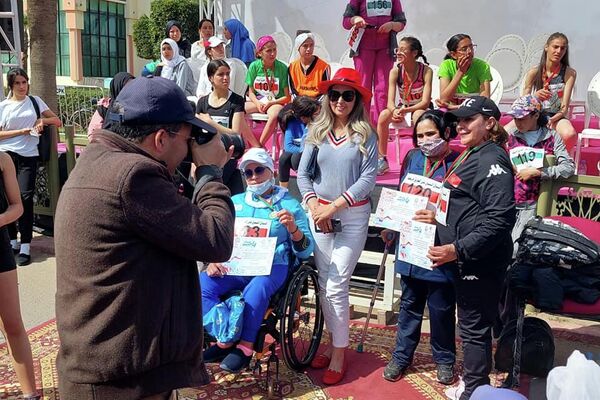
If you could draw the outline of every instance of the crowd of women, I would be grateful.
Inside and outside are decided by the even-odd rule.
[[[515,121],[501,127],[499,108],[490,98],[490,66],[474,55],[476,46],[468,34],[456,34],[447,41],[448,53],[435,77],[415,37],[396,37],[407,22],[399,0],[383,1],[350,0],[343,15],[343,27],[365,29],[360,45],[353,53],[355,68],[339,68],[332,77],[330,66],[314,54],[315,38],[309,31],[299,31],[293,46],[298,58],[289,65],[278,59],[277,44],[273,36],[262,36],[254,44],[242,22],[232,19],[224,23],[223,38],[215,36],[214,22],[204,18],[199,24],[200,41],[189,43],[178,21],[169,21],[161,47],[161,62],[147,64],[142,73],[172,80],[194,100],[198,116],[224,134],[240,133],[250,148],[239,163],[233,160],[225,166],[223,178],[232,193],[237,217],[264,220],[268,227],[266,235],[278,238],[270,276],[231,277],[223,264],[210,264],[201,275],[204,312],[208,312],[225,292],[241,290],[246,298],[241,339],[236,343],[215,343],[204,352],[206,362],[220,362],[224,370],[236,372],[247,366],[269,298],[284,284],[290,267],[290,254],[303,259],[312,253],[319,275],[321,301],[330,343],[313,361],[312,367],[326,369],[322,382],[333,385],[343,380],[348,368],[345,353],[349,345],[349,282],[366,241],[376,176],[390,169],[386,157],[390,122],[412,126],[414,147],[403,161],[398,187],[409,173],[441,181],[450,194],[446,224],[437,223],[434,209],[419,210],[414,220],[437,225],[436,243],[428,252],[434,267],[430,270],[396,260],[395,269],[401,276],[402,291],[396,343],[382,377],[394,382],[406,375],[419,342],[425,304],[429,306],[432,351],[438,382],[449,385],[456,382],[456,315],[464,354],[460,400],[468,400],[477,387],[488,384],[492,360],[492,326],[497,318],[500,289],[513,253],[513,242],[534,213],[541,180],[572,176],[575,167],[569,153],[577,134],[566,116],[577,73],[569,64],[567,36],[557,32],[548,38],[539,64],[527,73],[523,95],[515,101],[509,113]],[[60,121],[38,96],[29,96],[27,73],[17,67],[6,75],[10,94],[0,105],[1,234],[0,275],[0,318],[25,398],[36,398],[31,352],[20,316],[15,266],[29,264],[33,216],[33,191],[37,169],[38,141],[45,125],[60,126]],[[556,166],[537,168],[514,168],[507,151],[524,145],[557,156]],[[116,75],[110,86],[110,99],[101,102],[89,128],[90,141],[95,129],[111,124],[105,117],[112,101],[133,76],[124,72]],[[263,148],[278,126],[286,134],[278,171],[272,156]],[[258,139],[246,122],[245,113],[264,113],[266,122]],[[297,182],[303,205],[287,191],[291,169],[297,170]],[[239,69],[247,67],[247,92],[235,93]],[[449,141],[457,136],[465,149],[461,154],[450,149]],[[432,98],[432,79],[440,79],[440,98]],[[388,243],[399,240],[392,232],[384,231],[381,236]]]

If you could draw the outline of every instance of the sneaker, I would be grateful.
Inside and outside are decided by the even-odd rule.
[[[386,173],[389,169],[389,165],[386,157],[382,157],[384,158],[379,158],[377,164],[377,175],[382,175]]]
[[[386,366],[383,372],[383,378],[388,381],[395,382],[402,378],[406,370],[406,367],[400,366],[396,361],[392,359]]]
[[[437,381],[445,385],[451,385],[454,381],[454,364],[437,364]]]
[[[460,400],[460,398],[465,390],[465,386],[464,382],[461,377],[459,381],[458,385],[449,388],[445,390],[445,394],[448,399],[453,400]]]
[[[252,355],[246,356],[239,348],[234,348],[223,360],[220,365],[220,368],[228,372],[232,373],[236,373],[249,366],[252,359]]]
[[[30,264],[31,262],[31,256],[28,254],[20,253],[16,258],[16,259],[18,266],[26,266]]]

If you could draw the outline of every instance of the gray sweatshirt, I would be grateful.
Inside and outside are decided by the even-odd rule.
[[[329,201],[333,201],[341,195],[350,206],[369,197],[375,185],[377,173],[377,135],[373,132],[366,141],[367,156],[361,153],[358,144],[354,143],[352,135],[336,140],[331,131],[326,139],[320,145],[317,159],[321,174],[313,182],[309,179],[307,170],[310,158],[316,146],[306,143],[298,169],[298,186],[305,202],[316,197]]]

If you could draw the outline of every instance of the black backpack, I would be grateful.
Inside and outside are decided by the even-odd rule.
[[[521,372],[537,377],[546,377],[549,372],[553,367],[555,351],[555,345],[552,330],[546,321],[535,317],[527,317],[523,318],[522,313],[518,318],[511,321],[504,327],[498,340],[495,356],[495,368],[500,371],[516,373],[517,375]],[[514,361],[515,347],[516,343],[518,348],[518,337],[521,336],[520,347],[521,360],[519,365],[515,365]],[[522,335],[519,336],[517,326],[520,318],[522,322]],[[509,373],[509,379],[512,378]]]
[[[600,262],[600,250],[598,244],[589,239],[578,230],[568,225],[558,221],[543,218],[538,216],[528,221],[518,241],[519,245],[516,258],[518,262],[531,265],[535,265],[571,268],[596,264]]]

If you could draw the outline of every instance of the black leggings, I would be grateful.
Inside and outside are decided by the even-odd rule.
[[[12,223],[7,225],[10,239],[17,240],[17,223],[18,221],[18,231],[20,234],[21,243],[31,243],[32,238],[34,211],[34,206],[33,199],[34,195],[37,170],[37,156],[31,157],[25,157],[12,152],[7,152],[11,157],[15,165],[17,178],[23,205],[23,214],[17,221]]]
[[[290,167],[295,171],[297,171],[302,154],[303,153],[297,153],[283,152],[279,160],[279,182],[289,182],[290,174]]]

